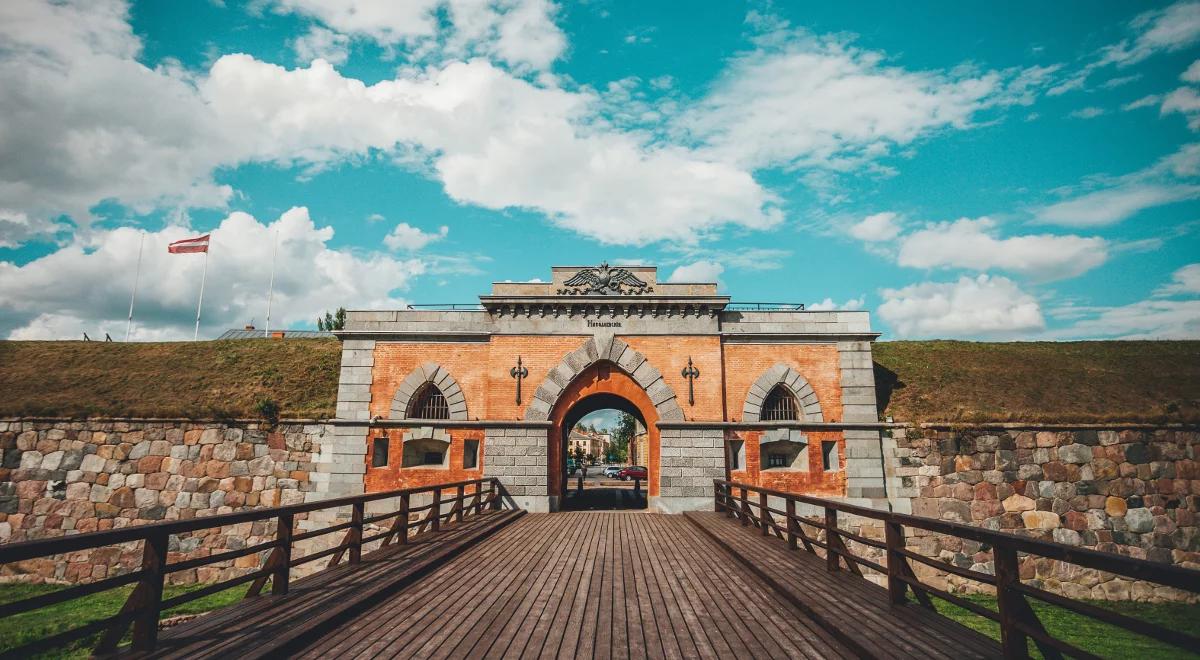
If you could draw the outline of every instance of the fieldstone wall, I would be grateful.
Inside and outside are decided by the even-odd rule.
[[[1200,506],[1200,462],[1196,461],[1200,430],[1099,428],[1066,430],[1039,428],[983,428],[893,430],[895,442],[894,496],[911,501],[911,513],[1159,562],[1200,568],[1200,531],[1196,524]],[[1156,600],[1185,598],[1185,592],[1048,560],[1028,558],[1021,565],[1021,578],[1074,598]],[[935,535],[913,536],[908,539],[910,548],[965,568],[992,573],[991,551],[977,543]],[[953,588],[967,588],[971,583],[944,574],[932,577]]]
[[[323,477],[315,463],[328,432],[324,423],[282,423],[276,426],[256,421],[210,422],[179,420],[91,420],[0,420],[0,542],[12,542],[231,512],[250,507],[303,503]],[[85,581],[131,570],[141,563],[139,542],[0,567],[0,575],[40,580]],[[262,521],[171,538],[169,561],[173,562],[264,542],[275,536],[274,522]],[[170,574],[172,583],[209,582],[260,566],[262,558],[252,555],[224,564]]]

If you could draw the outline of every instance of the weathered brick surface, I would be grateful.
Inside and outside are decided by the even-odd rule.
[[[728,439],[744,442],[744,464],[741,469],[731,471],[731,480],[783,491],[820,496],[838,497],[846,494],[846,473],[844,469],[824,471],[820,447],[823,441],[838,442],[839,459],[836,466],[845,466],[845,447],[840,432],[804,432],[809,444],[803,451],[807,458],[807,470],[774,468],[764,469],[760,446],[764,433],[760,431],[728,432]]]
[[[181,422],[129,420],[41,421],[0,421],[0,541],[20,541],[238,511],[247,508],[302,503],[320,481],[316,456],[330,437],[325,424],[283,423],[275,427],[256,422]],[[1,575],[45,580],[86,581],[135,569],[141,560],[139,543],[3,566]],[[188,535],[171,540],[169,560],[173,562],[263,542],[274,537],[274,523],[266,520]],[[243,561],[172,573],[171,582],[209,581],[234,575],[261,564],[260,556],[249,556]]]
[[[795,370],[807,380],[817,395],[826,421],[843,421],[839,355],[837,346],[832,344],[729,344],[724,347],[726,410],[731,421],[740,421],[745,398],[752,385],[764,372],[778,364],[783,364]]]

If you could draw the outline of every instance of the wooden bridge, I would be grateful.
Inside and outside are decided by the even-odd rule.
[[[1200,648],[1200,638],[1045,591],[1020,581],[1018,555],[1032,555],[1200,592],[1200,572],[947,523],[724,482],[714,483],[714,511],[671,515],[619,511],[528,514],[509,506],[498,480],[481,480],[445,485],[13,544],[0,548],[0,564],[140,540],[143,546],[143,567],[129,573],[0,606],[1,618],[129,584],[137,585],[120,613],[5,653],[20,658],[92,638],[96,654],[142,657],[616,657],[620,658],[813,657],[964,658],[1027,657],[1034,646],[1046,657],[1093,657],[1047,633],[1027,601],[1034,598],[1187,649]],[[279,525],[275,541],[169,564],[166,550],[170,536],[271,518]],[[995,575],[948,565],[912,551],[903,541],[907,527],[978,541],[993,548]],[[162,587],[167,573],[262,554],[262,567],[239,577],[164,600]],[[923,563],[994,588],[998,607],[994,610],[919,581],[909,562]],[[240,603],[160,631],[161,612],[184,602],[248,582],[247,596]],[[945,599],[999,624],[1000,642],[936,614],[929,597]],[[296,516],[328,508],[349,508],[348,521],[301,533],[295,531]],[[882,540],[845,530],[846,515],[878,521],[886,531]],[[335,546],[294,557],[303,541],[342,532]],[[292,568],[327,558],[327,568],[293,580]],[[369,502],[395,504],[379,515],[366,516]],[[886,588],[864,578],[874,572]]]

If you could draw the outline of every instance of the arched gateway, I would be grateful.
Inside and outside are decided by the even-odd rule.
[[[646,429],[647,496],[652,510],[675,511],[712,506],[712,479],[727,477],[789,491],[866,500],[885,498],[871,356],[868,312],[806,311],[799,305],[735,305],[711,283],[659,283],[655,267],[610,267],[554,267],[550,282],[496,283],[477,308],[422,306],[400,311],[350,311],[342,332],[343,355],[333,442],[321,450],[322,497],[497,475],[522,507],[535,511],[556,510],[565,492],[565,435],[585,414],[605,407],[632,413]]]

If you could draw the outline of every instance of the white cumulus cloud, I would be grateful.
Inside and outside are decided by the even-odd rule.
[[[1015,236],[1003,239],[996,236],[996,222],[985,217],[977,219],[963,218],[953,222],[936,223],[907,235],[901,241],[897,262],[903,266],[918,268],[959,268],[977,270],[995,269],[1027,275],[1037,280],[1046,281],[1077,276],[1104,263],[1109,250],[1106,241],[1100,237],[1063,236],[1047,234]]]
[[[964,276],[953,282],[929,282],[915,284],[898,289],[881,290],[884,302],[878,309],[878,314],[900,338],[936,337],[941,338],[1016,338],[1042,330],[1046,325],[1038,302],[1011,280],[1000,276],[980,275],[974,278]]]
[[[307,33],[296,38],[292,44],[297,60],[301,63],[306,64],[316,59],[322,59],[336,66],[345,63],[349,57],[350,41],[349,36],[318,26],[312,26]]]
[[[431,243],[446,237],[449,230],[447,226],[441,226],[437,232],[425,232],[406,223],[401,222],[397,224],[384,240],[385,245],[390,249],[397,251],[417,251]]]
[[[375,252],[362,253],[329,247],[334,229],[316,226],[305,207],[295,207],[268,224],[239,211],[230,214],[212,231],[201,331],[201,335],[210,338],[231,327],[239,327],[252,319],[264,322],[273,240],[278,239],[271,326],[310,325],[319,314],[338,307],[397,308],[405,301],[396,295],[427,268],[420,259],[401,259]],[[9,262],[0,263],[0,332],[12,338],[79,338],[84,331],[96,339],[108,331],[115,339],[123,339],[141,232],[131,227],[94,231],[88,240],[78,239],[48,255],[19,266]],[[166,244],[198,233],[176,225],[145,234],[135,316],[134,340],[191,338],[204,254],[168,255]]]
[[[1035,211],[1039,221],[1073,227],[1090,227],[1110,225],[1120,222],[1146,209],[1200,197],[1200,186],[1181,184],[1163,184],[1132,182],[1125,185],[1099,190],[1045,206]]]
[[[1193,294],[1200,294],[1200,263],[1194,263],[1182,267],[1173,272],[1171,282],[1159,288],[1156,293],[1160,295]]]
[[[898,215],[892,212],[882,212],[867,216],[861,221],[852,226],[849,231],[850,235],[859,240],[866,242],[888,241],[896,237],[903,229],[897,221]]]
[[[667,280],[669,282],[700,283],[706,283],[717,282],[719,277],[724,271],[723,265],[713,261],[701,260],[693,263],[680,266],[673,271]]]

